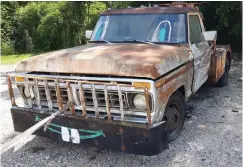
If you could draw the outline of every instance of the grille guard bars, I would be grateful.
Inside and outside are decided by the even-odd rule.
[[[29,93],[30,93],[29,87],[30,83],[29,79],[33,79],[33,84],[36,91],[36,103],[39,109],[41,109],[41,105],[38,84],[39,79],[44,81],[45,92],[47,100],[48,108],[51,112],[53,109],[53,105],[51,100],[50,93],[48,86],[48,81],[53,81],[55,85],[56,94],[58,107],[60,110],[63,106],[63,103],[61,95],[60,87],[59,86],[60,82],[65,82],[69,101],[74,101],[71,90],[70,83],[74,83],[78,84],[79,92],[79,98],[81,103],[82,111],[82,116],[83,118],[87,117],[86,107],[84,97],[84,92],[82,84],[90,84],[92,89],[92,94],[95,112],[95,118],[98,119],[99,117],[99,110],[97,100],[96,98],[95,85],[104,85],[104,90],[106,109],[107,117],[108,121],[112,121],[111,114],[111,110],[109,102],[109,98],[107,88],[109,86],[116,86],[118,90],[121,119],[120,121],[124,121],[124,117],[125,113],[124,113],[121,89],[121,87],[129,87],[131,88],[135,86],[131,84],[121,84],[114,81],[131,81],[131,79],[127,80],[127,79],[110,78],[106,79],[102,78],[97,78],[95,79],[90,77],[64,76],[58,76],[38,75],[19,73],[8,73],[7,76],[8,89],[12,105],[13,106],[17,107],[13,90],[12,85],[11,78],[16,77],[24,77],[24,85]],[[140,92],[144,92],[145,96],[146,104],[146,116],[148,127],[152,127],[151,111],[150,107],[149,98],[149,92],[147,86],[143,87],[136,87]],[[33,107],[31,98],[27,98],[29,108]],[[75,115],[75,109],[73,104],[71,108],[71,115]],[[104,80],[109,80],[109,82],[104,82]],[[93,81],[86,81],[91,80]]]

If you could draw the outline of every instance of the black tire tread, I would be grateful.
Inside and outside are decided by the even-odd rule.
[[[172,94],[168,101],[167,105],[169,105],[171,102],[172,101],[176,100],[177,101],[180,103],[180,105],[179,103],[181,109],[183,110],[179,111],[180,113],[180,118],[182,122],[180,124],[180,128],[179,128],[177,133],[176,133],[171,136],[167,135],[167,141],[170,142],[174,141],[176,138],[180,136],[181,131],[182,131],[185,119],[186,110],[186,106],[185,99],[182,93],[178,91],[176,91],[176,92]]]

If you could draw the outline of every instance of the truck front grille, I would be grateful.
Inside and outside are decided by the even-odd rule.
[[[47,98],[44,86],[40,86],[39,84],[38,88],[39,86],[39,90],[40,100],[42,102],[47,102]],[[65,88],[60,88],[61,95],[63,103],[67,103],[68,102],[68,98],[67,89]],[[52,102],[57,103],[57,99],[55,87],[50,87],[50,86],[48,87],[49,89]]]
[[[153,110],[153,97],[146,86],[142,87],[134,87],[133,82],[123,81],[118,82],[114,81],[110,81],[93,78],[88,79],[84,77],[69,77],[65,78],[61,76],[53,76],[37,75],[24,74],[22,81],[18,81],[17,84],[19,91],[26,103],[25,103],[30,109],[39,110],[42,112],[52,112],[60,109],[69,102],[73,102],[72,108],[64,114],[86,117],[95,117],[96,119],[100,118],[112,120],[139,122],[151,124],[151,114]],[[131,102],[134,95],[139,93],[144,94],[146,102],[146,109],[142,111],[135,108]],[[8,77],[8,85],[12,104],[16,105],[12,91],[12,86],[10,77]]]
[[[111,108],[118,108],[120,107],[119,98],[118,92],[112,91],[108,91],[109,100],[109,104]],[[86,106],[93,107],[94,107],[93,97],[92,95],[92,91],[91,89],[88,89],[84,90],[84,97]],[[103,90],[96,90],[96,98],[98,103],[98,107],[106,107],[105,94]],[[39,87],[40,101],[43,102],[47,102],[46,92],[45,91],[45,87],[40,85],[37,87]],[[57,103],[57,99],[55,87],[51,86],[48,87],[50,92],[51,100],[53,103]],[[66,88],[64,88],[60,87],[60,90],[63,103],[67,103],[68,101],[68,93]],[[123,108],[126,109],[128,109],[127,98],[125,93],[122,93]],[[77,101],[78,99],[80,104],[81,102],[79,95],[78,97],[79,92],[78,88],[73,91],[77,94]]]
[[[109,100],[109,104],[111,107],[112,108],[119,108],[120,106],[119,101],[119,97],[118,92],[112,92],[108,91]],[[104,91],[97,90],[96,92],[96,96],[99,108],[100,107],[106,107],[105,95]],[[93,102],[92,91],[90,90],[84,90],[84,94],[85,102],[87,106],[92,106],[93,108],[94,104]],[[126,94],[124,93],[122,93],[122,98],[124,110],[128,108],[126,100]]]

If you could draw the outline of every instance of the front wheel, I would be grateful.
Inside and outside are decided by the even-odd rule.
[[[183,95],[178,91],[177,91],[169,98],[165,111],[164,115],[163,120],[166,121],[166,125],[167,137],[168,142],[170,142],[176,139],[180,134],[182,130],[184,124],[185,118],[185,108],[186,110],[185,104],[185,100]]]

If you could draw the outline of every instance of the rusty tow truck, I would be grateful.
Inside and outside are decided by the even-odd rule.
[[[18,64],[14,73],[9,73],[7,77],[10,97],[12,104],[11,112],[15,131],[22,132],[59,109],[72,100],[73,105],[66,111],[51,121],[46,128],[39,129],[35,134],[58,140],[75,143],[88,143],[96,147],[113,149],[131,153],[146,155],[155,155],[168,148],[168,144],[179,136],[183,128],[186,109],[186,101],[205,83],[213,85],[224,86],[228,84],[228,76],[232,54],[229,46],[216,46],[217,31],[205,31],[201,14],[196,8],[172,6],[162,7],[148,7],[117,9],[109,9],[101,14],[93,31],[86,30],[86,37],[91,40],[85,45],[43,54],[23,61]],[[16,84],[18,90],[24,102],[24,107],[16,104],[12,84]]]

